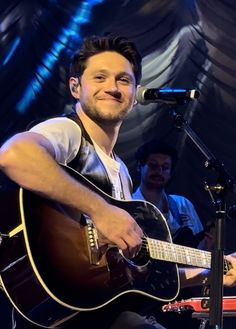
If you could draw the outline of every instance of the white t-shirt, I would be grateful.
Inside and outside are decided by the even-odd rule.
[[[61,164],[66,165],[75,158],[79,150],[81,142],[81,138],[82,134],[79,125],[74,121],[68,118],[64,117],[57,117],[42,122],[36,125],[29,130],[31,131],[40,134],[47,138],[53,146],[55,154],[55,160]],[[103,163],[105,167],[113,187],[113,196],[118,199],[131,197],[126,188],[121,185],[121,180],[120,176],[122,171],[124,175],[129,175],[127,168],[122,162],[119,162],[109,156],[93,141],[96,152]]]

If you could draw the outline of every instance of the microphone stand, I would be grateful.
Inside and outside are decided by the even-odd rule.
[[[212,195],[212,190],[216,195],[216,199],[213,201],[216,207],[215,226],[215,247],[211,257],[210,287],[209,314],[209,322],[210,326],[214,326],[215,329],[219,329],[223,328],[223,314],[222,310],[223,296],[223,285],[224,263],[224,252],[225,242],[224,238],[225,230],[226,206],[225,197],[228,190],[235,192],[236,189],[234,180],[232,178],[224,168],[224,164],[219,161],[215,157],[190,127],[184,118],[183,114],[177,113],[175,109],[171,106],[170,112],[174,118],[175,127],[179,129],[183,129],[188,136],[206,158],[205,167],[215,170],[218,174],[217,184],[213,186],[205,185],[205,189]]]

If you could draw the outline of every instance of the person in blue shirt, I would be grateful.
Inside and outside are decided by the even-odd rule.
[[[172,177],[174,169],[178,159],[178,157],[176,149],[164,142],[161,142],[154,139],[146,143],[139,148],[136,153],[137,168],[140,175],[140,184],[132,195],[133,199],[145,200],[150,202],[156,206],[163,214],[167,222],[172,237],[175,242],[183,245],[187,245],[193,247],[198,247],[199,243],[198,237],[203,230],[203,226],[199,217],[191,201],[185,197],[180,195],[170,194],[166,193],[166,188]]]

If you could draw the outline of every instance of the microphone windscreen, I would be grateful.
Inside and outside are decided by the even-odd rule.
[[[139,104],[144,105],[146,104],[144,95],[146,90],[148,89],[144,87],[138,87],[136,93],[136,100]]]

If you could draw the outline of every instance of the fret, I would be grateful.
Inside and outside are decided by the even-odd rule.
[[[148,247],[149,249],[150,257],[154,259],[172,262],[180,264],[195,266],[197,267],[210,268],[211,264],[211,253],[206,251],[200,250],[171,243],[164,241],[147,238]]]

